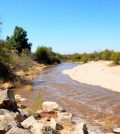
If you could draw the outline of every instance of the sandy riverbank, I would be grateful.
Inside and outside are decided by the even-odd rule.
[[[120,66],[109,66],[110,64],[110,62],[106,61],[100,61],[96,62],[90,62],[85,64],[77,65],[79,66],[72,68],[74,69],[64,70],[63,73],[69,75],[72,79],[82,83],[84,83],[92,85],[100,86],[108,89],[111,90],[115,91],[120,92]]]

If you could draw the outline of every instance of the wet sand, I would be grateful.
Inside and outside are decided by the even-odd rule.
[[[97,86],[101,86],[102,87],[113,91],[120,92],[120,66],[110,66],[111,62],[107,61],[99,61],[97,62],[91,62],[84,64],[78,65],[78,66],[71,69],[65,70],[64,69],[63,74],[65,74],[69,75],[70,78],[79,82],[88,84]]]

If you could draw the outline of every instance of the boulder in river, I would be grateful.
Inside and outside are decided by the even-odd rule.
[[[54,112],[54,111],[59,109],[59,105],[55,102],[50,101],[46,101],[42,103],[42,108],[43,112]]]
[[[120,128],[114,128],[113,131],[115,133],[120,134]]]

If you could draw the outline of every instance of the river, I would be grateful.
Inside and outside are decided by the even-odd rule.
[[[69,69],[74,67],[78,65],[79,64],[67,63],[62,63],[62,64],[46,68],[39,74],[34,82],[33,81],[33,86],[36,87],[36,91],[35,89],[34,94],[32,92],[31,99],[31,104],[34,99],[34,97],[33,96],[36,96],[40,94],[42,98],[42,100],[46,100],[55,101],[69,111],[75,115],[76,115],[85,120],[90,124],[98,127],[105,131],[111,131],[109,130],[113,128],[111,127],[120,127],[120,93],[115,92],[105,89],[101,87],[89,85],[77,82],[71,79],[66,75],[61,73],[64,70]]]

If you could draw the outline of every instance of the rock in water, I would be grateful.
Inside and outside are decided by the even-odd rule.
[[[86,125],[82,122],[78,124],[77,124],[75,129],[73,133],[74,134],[87,134],[89,133],[84,133],[84,125]]]
[[[15,100],[14,93],[12,89],[5,89],[7,90],[0,91],[0,108],[4,108],[12,111],[16,111],[14,112],[18,111],[17,104]]]
[[[16,96],[15,94],[15,98],[16,102],[23,102],[27,100],[27,99],[22,97],[22,96],[17,94]]]
[[[32,134],[30,131],[23,129],[15,127],[11,128],[6,134]]]
[[[114,127],[113,132],[120,134],[120,128],[115,128]]]
[[[58,110],[59,109],[59,105],[55,102],[50,101],[46,101],[42,103],[42,108],[44,112],[53,112],[54,110]]]
[[[58,112],[57,115],[59,121],[65,121],[66,120],[71,121],[72,119],[72,114],[67,112]]]

